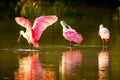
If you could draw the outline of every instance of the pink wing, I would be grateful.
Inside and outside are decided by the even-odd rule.
[[[109,39],[110,35],[110,33],[108,29],[107,28],[103,28],[101,29],[100,29],[99,33],[102,39]]]
[[[15,20],[17,23],[18,24],[26,28],[27,30],[32,29],[32,25],[30,21],[22,17],[16,17]]]
[[[83,39],[82,35],[78,34],[75,30],[68,30],[67,32],[63,32],[65,33],[63,34],[66,39],[70,41],[73,41],[77,43],[80,43]]]
[[[110,33],[108,29],[107,28],[103,28],[105,29],[105,32],[104,32],[106,36],[107,39],[109,39],[110,35]]]
[[[51,25],[55,22],[57,21],[57,17],[53,15],[49,16],[42,16],[35,19],[32,29],[33,29],[35,38],[36,40],[40,40],[39,39],[41,36],[43,32],[47,27]]]

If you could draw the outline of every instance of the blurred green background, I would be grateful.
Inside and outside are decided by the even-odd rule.
[[[32,18],[34,18],[40,15],[52,14],[56,14],[56,15],[60,16],[64,14],[69,13],[69,15],[72,10],[72,13],[76,13],[77,10],[79,15],[80,10],[79,12],[78,10],[82,9],[80,8],[85,9],[82,7],[94,6],[101,7],[105,7],[105,8],[107,7],[116,8],[114,7],[118,8],[118,12],[120,10],[119,5],[119,0],[1,0],[0,3],[0,19],[7,18],[14,18],[16,16],[22,16]],[[73,9],[73,7],[76,7],[76,10]]]

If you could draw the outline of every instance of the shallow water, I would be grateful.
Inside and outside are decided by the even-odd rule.
[[[72,50],[66,45],[41,45],[41,47],[32,51],[31,52],[29,48],[21,48],[17,47],[11,48],[4,48],[0,49],[0,79],[17,80],[35,79],[36,80],[118,80],[120,79],[119,74],[120,74],[119,61],[119,49],[110,48],[110,47],[106,49],[103,52],[102,46],[100,47],[90,47],[74,45]]]
[[[113,20],[115,12],[113,9],[91,8],[88,12],[83,10],[79,16],[80,17],[66,18],[64,20],[80,33],[82,34],[84,38],[83,42],[79,45],[74,43],[72,50],[71,50],[69,46],[69,42],[64,39],[62,35],[62,28],[58,21],[53,25],[47,28],[39,41],[40,47],[36,49],[35,47],[33,51],[32,52],[29,48],[28,44],[26,40],[22,38],[21,43],[17,43],[17,39],[19,34],[19,30],[23,29],[25,29],[20,26],[16,24],[14,20],[0,20],[0,80],[29,80],[33,79],[38,80],[119,80],[120,78],[119,73],[120,75],[120,57],[119,59],[120,53],[119,51],[120,47],[120,31],[119,27],[120,25],[119,20]],[[98,31],[98,27],[100,23],[102,23],[110,29],[111,34],[111,38],[107,46],[106,46],[103,51],[102,43],[101,39],[97,36]],[[99,15],[97,11],[95,13],[94,9],[99,10]],[[94,12],[91,11],[93,10]]]

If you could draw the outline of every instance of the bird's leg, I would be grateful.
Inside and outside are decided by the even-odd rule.
[[[29,44],[30,46],[31,52],[33,48],[33,44]]]
[[[104,49],[104,39],[102,39],[103,45],[103,51]]]
[[[108,42],[106,39],[106,47],[108,47],[107,41]]]
[[[70,45],[70,53],[72,51],[72,47]]]
[[[106,42],[106,48],[107,46],[107,40]]]
[[[71,40],[70,43],[70,48],[72,48],[73,44]]]
[[[20,34],[17,40],[17,42],[20,42],[21,38],[21,34]]]
[[[107,41],[106,42],[106,51],[108,47]]]

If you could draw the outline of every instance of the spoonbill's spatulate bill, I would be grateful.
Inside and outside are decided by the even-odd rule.
[[[81,43],[83,39],[82,35],[77,32],[77,31],[73,29],[67,24],[63,21],[60,21],[61,26],[62,24],[63,30],[63,35],[66,40],[70,41],[70,47],[72,47],[72,42],[75,42],[79,44]]]
[[[101,24],[100,23],[99,29],[99,33],[98,33],[101,38],[103,42],[103,47],[104,45],[104,41],[105,39],[106,43],[109,41],[110,37],[110,33],[109,29],[108,29]]]
[[[15,17],[15,20],[17,23],[25,28],[26,28],[26,32],[25,33],[22,29],[20,32],[20,37],[18,39],[18,43],[20,40],[21,35],[27,40],[29,44],[31,49],[34,47],[32,46],[37,47],[39,46],[38,41],[40,38],[44,30],[49,26],[56,22],[58,18],[56,17],[58,16],[52,15],[48,15],[46,16],[41,16],[35,19],[34,23],[33,24],[32,26],[31,22],[23,17]]]

